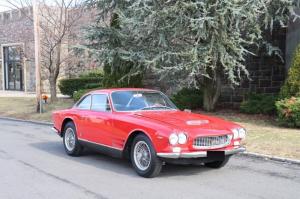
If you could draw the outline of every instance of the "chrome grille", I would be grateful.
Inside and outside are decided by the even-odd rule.
[[[231,135],[224,135],[220,136],[216,136],[202,137],[198,137],[194,139],[193,144],[194,148],[201,149],[206,149],[221,148],[226,146],[230,144],[232,137]]]

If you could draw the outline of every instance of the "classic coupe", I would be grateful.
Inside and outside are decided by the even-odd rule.
[[[145,177],[154,177],[158,175],[165,163],[180,164],[203,164],[208,167],[217,168],[224,166],[232,155],[246,150],[241,145],[241,141],[245,138],[246,134],[245,129],[234,123],[218,118],[179,110],[166,95],[159,91],[147,89],[129,88],[121,88],[119,89],[106,89],[93,91],[83,96],[72,108],[54,112],[53,117],[54,125],[52,129],[63,138],[63,142],[66,153],[71,156],[79,156],[85,147],[116,157],[123,157],[129,159],[138,175]]]

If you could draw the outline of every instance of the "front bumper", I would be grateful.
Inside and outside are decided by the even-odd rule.
[[[157,156],[163,158],[179,159],[180,158],[204,158],[208,157],[207,155],[207,151],[199,151],[195,152],[180,152],[162,153],[157,153]],[[236,148],[229,150],[225,150],[225,156],[232,155],[237,153],[244,152],[246,149],[242,147],[238,148]]]

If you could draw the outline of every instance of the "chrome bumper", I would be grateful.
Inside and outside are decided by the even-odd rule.
[[[171,158],[175,159],[180,158],[203,158],[207,157],[207,151],[201,151],[197,152],[180,152],[162,153],[157,153],[157,156],[163,158]],[[245,148],[241,147],[239,148],[238,148],[230,150],[225,150],[225,156],[230,155],[232,155],[240,152],[244,152],[245,150]]]

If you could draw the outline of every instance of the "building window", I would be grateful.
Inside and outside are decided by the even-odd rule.
[[[14,90],[23,91],[23,70],[22,51],[22,47],[20,46],[6,46],[4,47],[3,48],[4,68],[5,88],[7,90]]]

